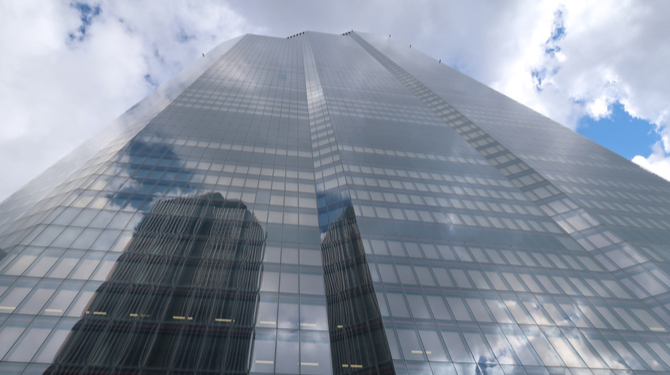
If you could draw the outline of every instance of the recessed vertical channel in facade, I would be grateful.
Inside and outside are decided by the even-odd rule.
[[[223,43],[132,108],[104,130],[0,204],[0,374],[504,374],[562,374],[585,375],[670,373],[670,185],[621,157],[392,38],[354,32],[337,35],[307,32],[284,38],[248,35]]]
[[[394,374],[390,351],[383,328],[382,320],[367,262],[364,249],[353,208],[349,205],[330,227],[322,243],[322,253],[324,260],[324,271],[333,361],[342,365],[333,369],[336,374],[363,373]]]

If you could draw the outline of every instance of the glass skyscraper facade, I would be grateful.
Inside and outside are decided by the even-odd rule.
[[[131,109],[93,138],[0,204],[0,374],[328,374],[579,375],[670,374],[670,184],[604,148],[392,38],[354,32],[337,35],[307,32],[284,38],[247,35],[223,43]]]

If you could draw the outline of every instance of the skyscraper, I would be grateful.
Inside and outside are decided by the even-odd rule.
[[[244,205],[238,201],[227,201],[218,193],[172,199],[155,203],[137,226],[132,239],[104,283],[96,291],[81,319],[73,328],[47,374],[131,372],[146,368],[171,368],[238,373],[245,373],[250,352],[260,281],[260,270],[265,242],[264,231]]]
[[[92,139],[0,204],[0,370],[4,374],[164,374],[501,374],[552,374],[593,375],[670,372],[670,184],[623,158],[392,38],[354,32],[337,35],[308,32],[284,38],[248,35],[223,43],[135,106]]]

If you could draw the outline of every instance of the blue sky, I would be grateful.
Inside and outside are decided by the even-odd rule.
[[[629,160],[638,155],[649,155],[652,151],[652,145],[661,140],[660,137],[655,131],[655,125],[647,121],[635,118],[626,112],[620,103],[611,104],[611,114],[607,117],[596,120],[587,115],[583,116],[579,121],[577,132],[606,147]]]
[[[159,2],[120,0],[0,1],[0,104],[0,201],[96,133],[172,76],[221,42],[246,33],[283,37],[307,30],[340,34],[351,29],[385,35],[390,34],[406,43],[605,146],[670,181],[670,56],[670,0],[628,0],[602,3],[596,0],[444,0],[438,1],[416,0],[342,0],[337,2],[290,0],[163,0]]]

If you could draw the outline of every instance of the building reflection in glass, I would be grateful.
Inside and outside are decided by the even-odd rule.
[[[395,374],[392,363],[390,351],[384,330],[381,316],[365,254],[360,232],[356,220],[353,208],[349,205],[330,226],[321,245],[323,257],[325,283],[334,374]]]
[[[76,324],[46,374],[114,373],[163,373],[168,369],[192,373],[244,373],[248,373],[266,234],[254,216],[241,201],[224,199],[218,192],[179,198],[157,202],[138,225],[131,241],[106,282],[97,291],[82,319]]]

